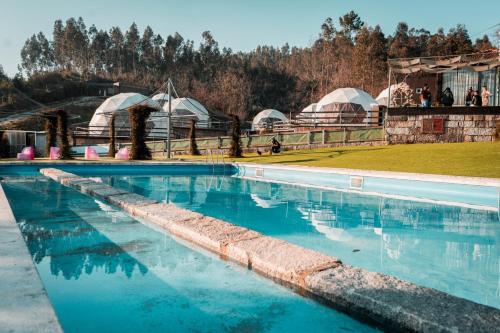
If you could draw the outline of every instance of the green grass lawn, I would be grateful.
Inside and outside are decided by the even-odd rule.
[[[287,151],[280,154],[271,156],[264,152],[262,156],[255,154],[248,154],[243,158],[229,160],[239,162],[272,163],[279,164],[302,165],[325,167],[362,169],[409,172],[451,175],[471,176],[500,178],[500,142],[485,142],[483,143],[457,143],[435,144],[418,144],[364,147],[343,147],[308,150]],[[191,159],[194,157],[182,156],[182,158]]]

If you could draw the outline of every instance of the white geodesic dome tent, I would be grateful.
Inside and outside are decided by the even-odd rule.
[[[315,111],[316,111],[317,103],[313,103],[311,104],[310,104],[306,107],[297,115],[296,119],[301,121],[305,123],[314,123],[315,121],[316,116]]]
[[[140,105],[148,106],[154,109],[160,110],[160,104],[148,97],[138,93],[121,93],[106,99],[96,110],[89,124],[89,135],[96,136],[108,135],[109,126],[112,114],[116,114],[115,121],[115,127],[118,134],[121,129],[130,129],[128,110],[131,106]],[[156,112],[152,112],[147,122],[147,126],[149,135],[157,135],[161,132],[161,128],[165,129],[167,127],[166,116],[160,111]]]
[[[391,95],[393,94],[395,89],[397,88],[398,84],[394,84],[380,92],[381,93],[377,96],[376,101],[380,106],[388,106],[389,90],[390,88]]]
[[[399,82],[401,83],[394,84],[389,87],[385,89],[380,93],[376,99],[377,103],[381,106],[389,107],[389,88],[390,90],[390,99],[391,97],[390,107],[396,106],[402,106],[408,103],[411,103],[412,99],[412,90],[409,85],[405,82]]]
[[[313,103],[309,105],[302,110],[301,113],[309,113],[314,112],[316,111],[317,103]]]
[[[363,90],[352,88],[339,88],[326,95],[317,103],[315,112],[316,114],[316,119],[318,123],[325,122],[333,123],[354,124],[368,123],[373,122],[372,117],[372,113],[379,110],[379,106],[375,99]]]
[[[210,127],[210,118],[208,110],[200,103],[194,99],[190,98],[176,98],[171,101],[171,105],[172,117],[174,120],[186,120],[193,119],[198,122],[196,127],[206,128]],[[169,103],[165,102],[162,108],[163,111],[168,113]]]
[[[267,128],[267,126],[271,125],[276,122],[288,123],[289,121],[287,117],[281,112],[277,110],[273,109],[267,109],[258,113],[254,118],[252,122],[252,130],[258,130],[263,128]]]

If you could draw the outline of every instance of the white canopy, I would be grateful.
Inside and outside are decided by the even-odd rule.
[[[254,118],[252,122],[252,130],[257,130],[261,128],[266,126],[267,124],[271,124],[275,122],[281,122],[288,123],[289,121],[287,117],[284,114],[277,110],[271,109],[267,109],[258,113]]]
[[[362,106],[365,111],[371,111],[378,106],[377,102],[369,94],[362,90],[354,88],[339,88],[330,93],[326,95],[318,102],[316,107],[316,111],[331,111],[331,104],[357,104]]]
[[[108,132],[111,116],[116,113],[115,124],[117,131],[121,128],[126,127],[126,128],[130,127],[128,116],[128,108],[135,105],[145,105],[155,109],[160,109],[159,103],[144,95],[137,93],[121,93],[106,99],[96,110],[89,124],[89,135],[104,135]],[[150,129],[156,127],[166,127],[165,119],[158,114],[159,112],[153,112],[148,121],[148,126]]]
[[[201,122],[196,126],[205,128],[209,127],[209,113],[207,109],[201,104],[197,101],[191,98],[177,98],[173,99],[171,103],[172,117],[179,119],[194,119]],[[164,103],[163,108],[162,106],[163,111],[168,112],[168,103]]]

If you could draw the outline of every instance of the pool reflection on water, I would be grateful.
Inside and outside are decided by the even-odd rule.
[[[357,194],[242,179],[233,177],[209,176],[118,176],[101,178],[104,182],[164,202],[171,202],[207,215],[214,217],[338,257],[345,263],[394,276],[478,302],[500,308],[500,224],[498,212]]]
[[[73,190],[41,177],[3,179],[2,184],[53,306],[65,332],[209,332],[230,331],[263,332],[306,331],[372,332],[372,329],[344,315],[293,292],[232,263],[222,261],[208,253],[193,250],[179,243],[163,233],[144,226],[120,211]]]

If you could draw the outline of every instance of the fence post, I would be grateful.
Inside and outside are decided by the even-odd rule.
[[[322,144],[325,145],[326,143],[326,132],[323,128],[322,133]]]
[[[218,141],[218,149],[221,149],[222,147],[222,138],[219,136],[217,137]]]

